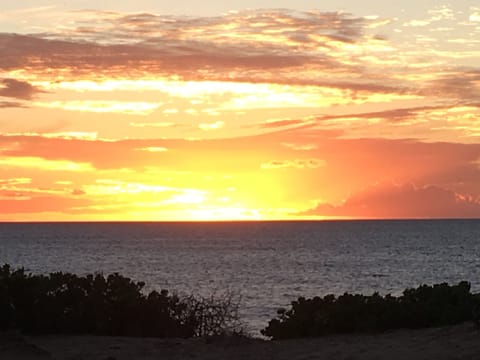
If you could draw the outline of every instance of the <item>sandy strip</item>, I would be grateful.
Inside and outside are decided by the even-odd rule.
[[[246,360],[300,360],[327,359],[338,360],[369,359],[405,360],[424,359],[432,360],[453,359],[480,359],[480,331],[469,322],[458,326],[417,330],[398,330],[379,335],[349,335],[331,336],[322,338],[279,341],[267,341],[256,339],[237,338],[193,339],[189,340],[177,339],[149,339],[79,336],[57,336],[23,337],[19,335],[0,335],[0,360],[45,360],[49,359],[64,360],[149,360],[163,359],[170,360],[190,359],[205,360],[209,359]]]

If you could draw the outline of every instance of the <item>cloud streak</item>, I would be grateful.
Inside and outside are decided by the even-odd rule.
[[[24,103],[12,101],[0,101],[0,109],[5,108],[25,108],[26,106]]]
[[[265,163],[261,164],[261,169],[275,169],[287,168],[310,169],[315,169],[326,165],[324,160],[311,158],[312,159],[306,159],[284,160],[275,160]]]

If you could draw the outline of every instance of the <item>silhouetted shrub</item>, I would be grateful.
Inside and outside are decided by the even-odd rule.
[[[238,311],[239,307],[239,298],[234,296],[232,292],[226,292],[222,294],[213,294],[207,297],[195,296],[190,296],[183,299],[189,310],[189,323],[193,324],[195,331],[194,336],[202,337],[205,336],[243,334],[242,325],[239,319]]]
[[[35,275],[27,273],[22,269],[12,270],[9,265],[4,265],[0,270],[0,331],[15,328],[28,333],[39,334],[87,334],[125,336],[171,337],[189,337],[209,335],[219,335],[238,330],[238,306],[232,294],[205,298],[192,296],[180,297],[165,290],[159,292],[153,291],[148,294],[142,292],[144,282],[137,282],[116,273],[105,277],[101,274],[82,276],[62,272],[46,275]]]
[[[470,284],[466,282],[461,282],[457,285],[451,286],[445,283],[431,286],[423,285],[415,289],[406,289],[400,297],[394,297],[390,295],[382,296],[376,293],[370,296],[345,294],[338,297],[331,295],[309,299],[301,297],[292,302],[290,310],[280,309],[277,313],[277,317],[271,320],[266,328],[261,331],[263,335],[276,339],[307,337],[313,337],[338,333],[365,332],[378,332],[398,328],[416,328],[431,327],[455,324],[465,321],[478,319],[478,309],[480,309],[480,296],[470,293]]]

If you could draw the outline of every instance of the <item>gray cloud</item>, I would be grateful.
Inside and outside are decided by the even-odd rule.
[[[83,39],[87,37],[97,42],[104,41],[122,43],[132,41],[132,34],[136,34],[151,41],[159,38],[176,40],[208,37],[217,42],[222,42],[228,38],[225,31],[225,25],[229,26],[229,30],[244,35],[268,35],[275,33],[277,37],[284,36],[293,41],[299,41],[300,43],[315,42],[311,35],[319,35],[327,39],[343,42],[352,43],[360,39],[363,34],[363,28],[369,21],[364,18],[356,17],[346,13],[334,12],[306,11],[293,11],[285,9],[260,9],[229,13],[223,16],[205,17],[172,16],[158,15],[145,13],[124,15],[108,13],[98,13],[94,14],[97,19],[103,19],[72,30],[69,36],[74,36],[79,32]]]
[[[450,74],[442,76],[428,83],[424,91],[424,93],[445,96],[449,96],[466,100],[478,101],[480,97],[480,70],[465,70],[463,71],[455,71]]]
[[[313,126],[317,125],[323,121],[347,119],[355,118],[356,119],[381,119],[387,123],[396,123],[409,122],[417,117],[422,116],[422,114],[437,110],[441,111],[445,111],[458,106],[462,106],[476,108],[480,109],[480,103],[467,101],[459,102],[449,105],[445,104],[434,106],[423,106],[404,108],[398,108],[389,110],[358,113],[351,113],[336,115],[326,115],[318,116],[315,123],[306,124],[306,126]]]
[[[103,72],[123,74],[127,69],[159,74],[176,74],[180,76],[230,80],[245,76],[247,81],[255,80],[260,74],[270,70],[307,66],[339,73],[357,71],[353,66],[344,64],[330,54],[330,42],[351,43],[363,41],[363,29],[368,20],[343,13],[295,12],[284,10],[253,10],[219,17],[179,17],[144,14],[125,15],[98,12],[92,14],[92,21],[85,21],[61,32],[30,35],[0,34],[0,69],[28,68],[33,71],[45,68],[55,69],[66,68],[74,73]],[[225,27],[234,27],[226,32]]]
[[[52,72],[62,69],[75,75],[105,74],[111,76],[137,75],[176,76],[180,79],[255,82],[334,88],[344,91],[343,96],[354,99],[363,93],[402,94],[444,97],[456,102],[466,100],[473,101],[479,97],[479,70],[452,68],[439,70],[437,74],[432,73],[433,80],[411,81],[400,76],[405,70],[392,65],[388,67],[368,58],[376,59],[375,49],[370,56],[367,49],[392,45],[382,36],[373,33],[375,20],[354,16],[348,13],[311,11],[298,12],[282,9],[235,11],[222,16],[202,17],[169,16],[144,13],[127,15],[110,12],[87,12],[75,23],[63,26],[60,31],[30,35],[0,34],[0,70],[26,69],[33,74],[40,73],[47,68]],[[350,53],[345,45],[354,44],[359,51]]]
[[[404,108],[398,108],[390,110],[372,112],[360,113],[355,113],[340,115],[329,115],[321,116],[316,120],[329,120],[347,118],[359,118],[363,119],[378,118],[382,118],[388,121],[395,122],[409,119],[419,113],[425,111],[438,110],[448,108],[444,105],[437,106],[427,106]],[[475,104],[470,106],[476,106]]]
[[[304,65],[308,63],[327,68],[334,66],[335,61],[322,56],[312,57],[304,55],[281,53],[276,53],[269,48],[253,50],[245,45],[238,45],[223,46],[185,41],[180,44],[169,41],[160,41],[154,46],[148,43],[129,45],[101,45],[90,43],[80,43],[57,40],[51,40],[28,36],[5,34],[0,34],[0,50],[4,55],[0,60],[0,68],[6,70],[24,68],[41,71],[45,68],[56,69],[68,68],[74,74],[85,74],[94,71],[120,74],[128,70],[145,71],[150,73],[167,74],[176,74],[186,76],[202,76],[195,71],[204,70],[203,76],[208,76],[208,72],[224,71],[243,68],[255,70],[280,68]],[[5,46],[6,42],[11,45]]]
[[[25,100],[30,100],[37,93],[41,92],[41,91],[27,82],[14,79],[7,78],[5,79],[0,79],[0,96],[4,97],[8,97],[20,99]]]

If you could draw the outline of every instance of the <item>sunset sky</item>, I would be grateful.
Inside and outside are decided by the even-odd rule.
[[[0,0],[0,221],[169,220],[310,219],[351,218],[480,218],[480,5],[479,0],[446,2],[427,0],[393,2],[348,0],[331,2],[303,0],[181,1],[151,0],[122,1],[89,1]]]

